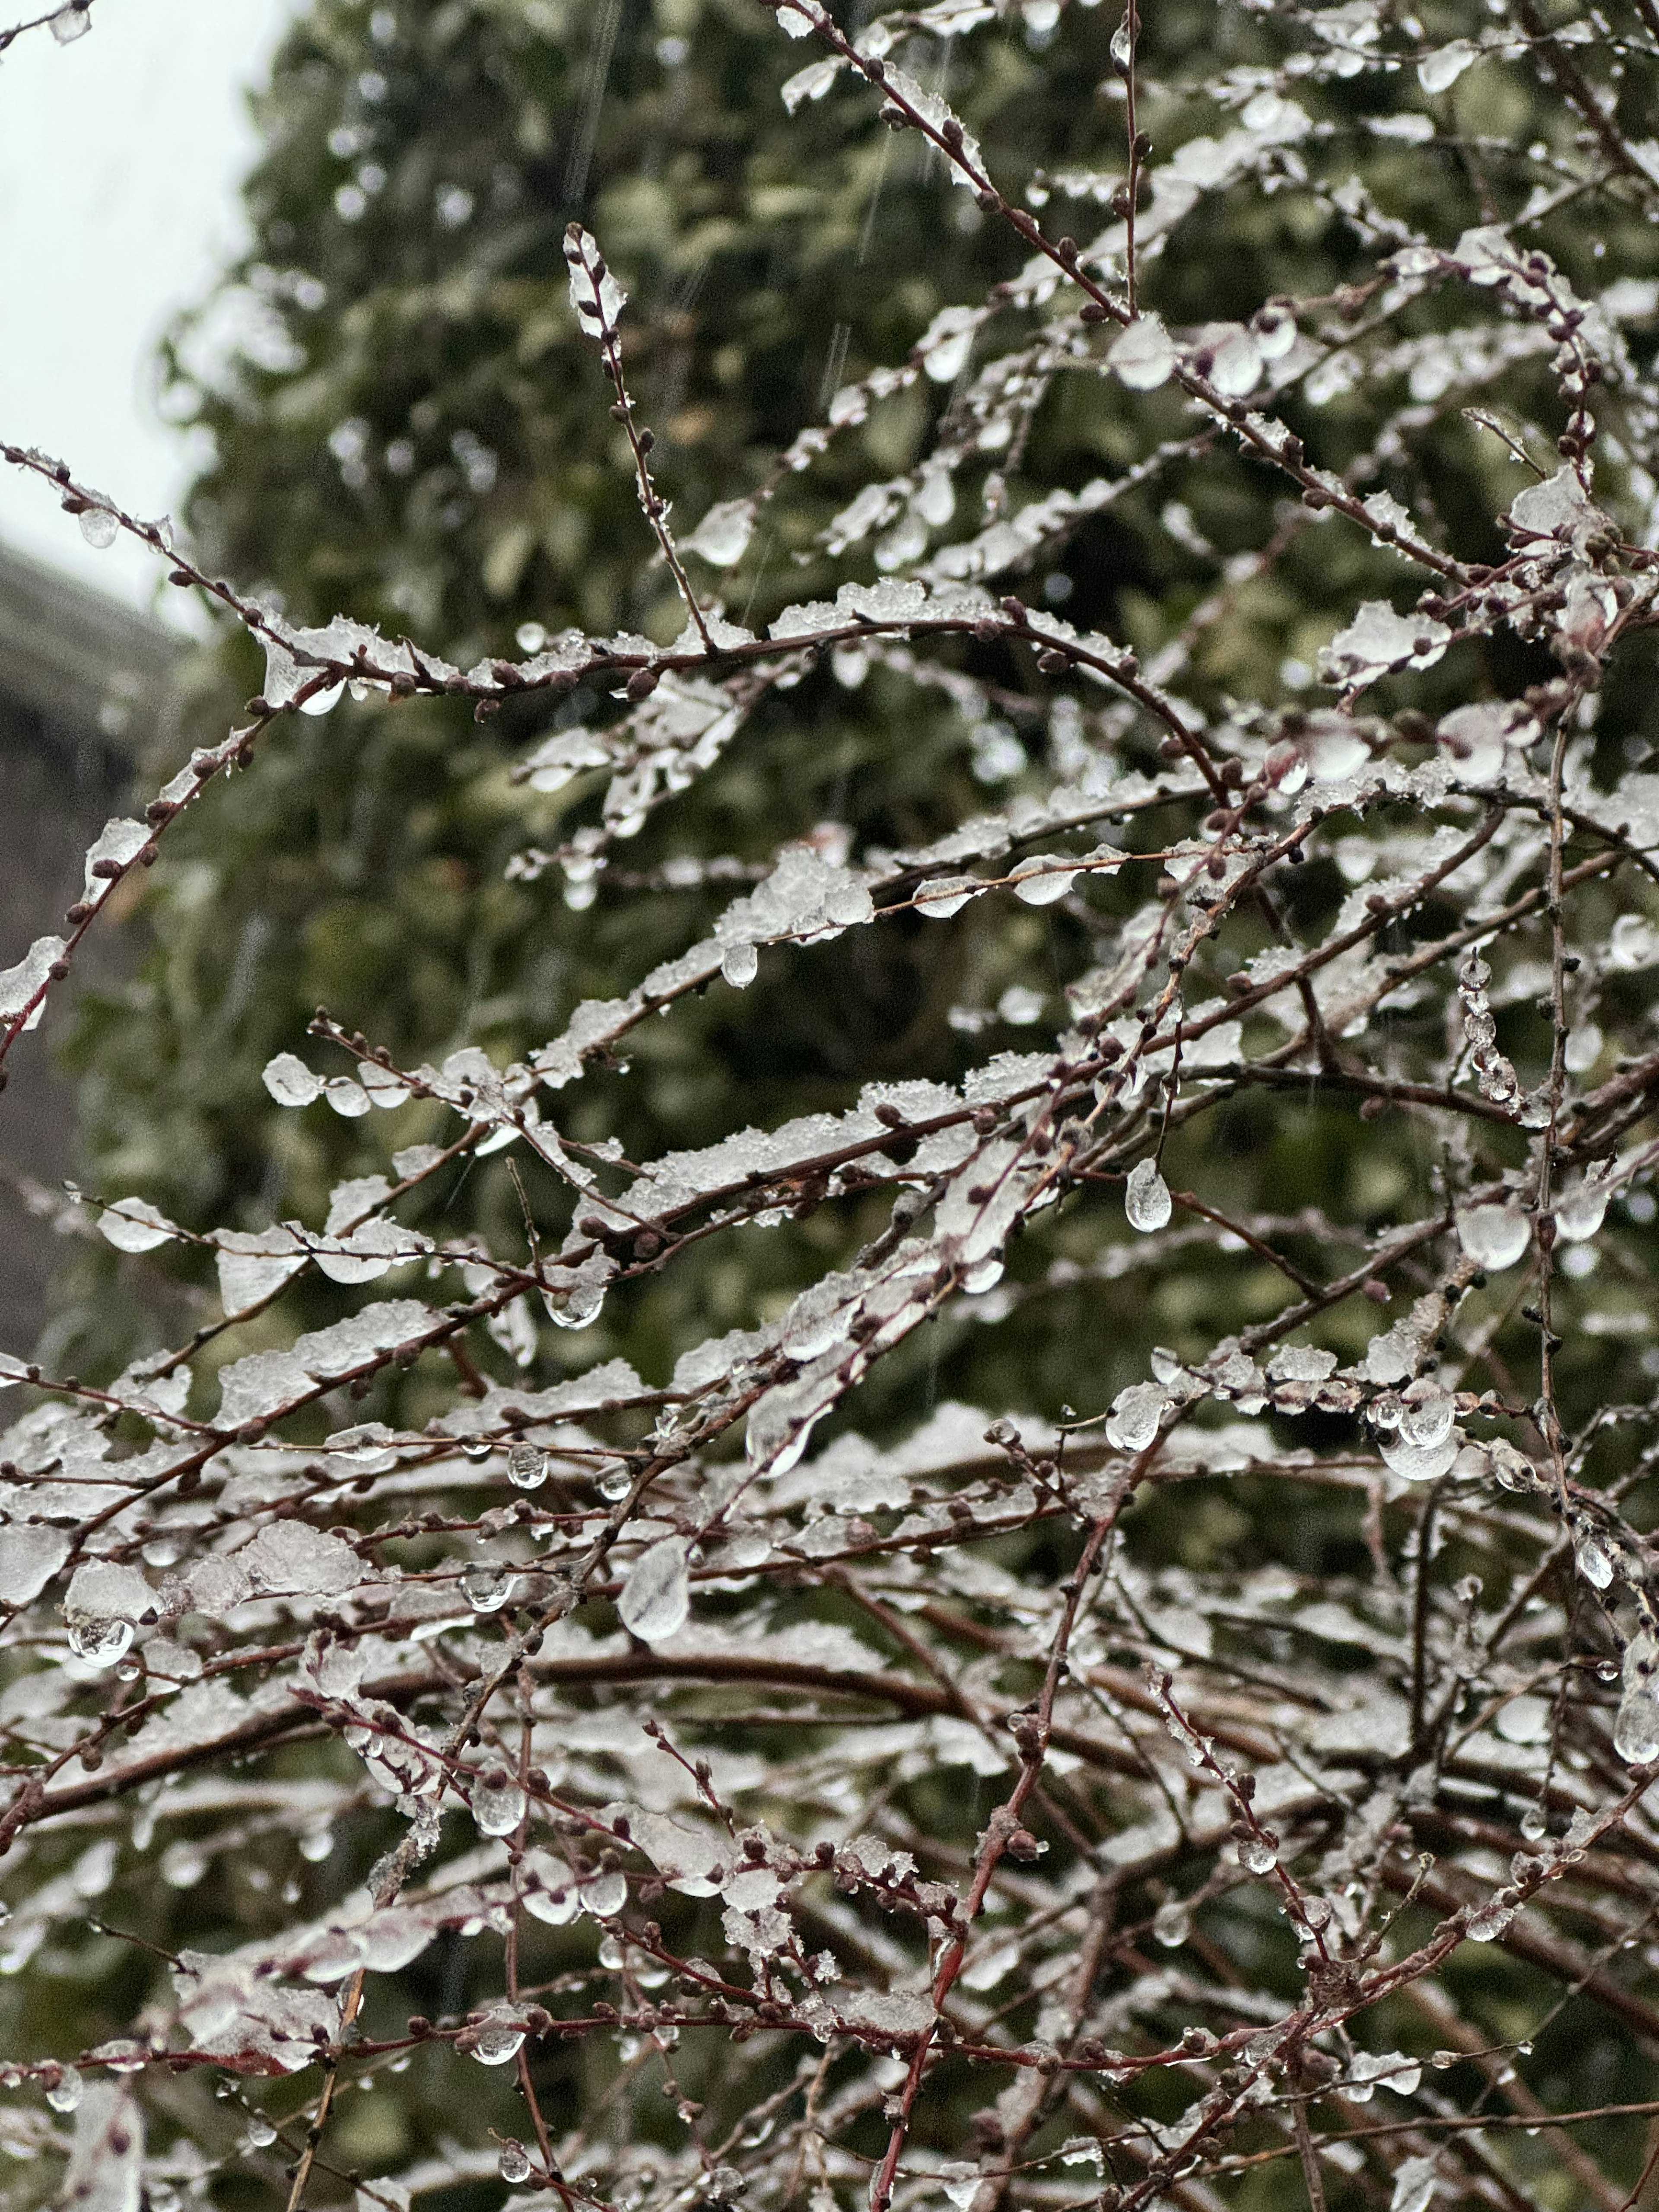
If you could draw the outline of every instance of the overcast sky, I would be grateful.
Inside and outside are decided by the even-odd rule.
[[[281,29],[301,0],[94,0],[90,30],[66,46],[42,29],[23,35],[0,59],[0,438],[43,447],[146,518],[173,507],[191,471],[188,441],[157,417],[150,362],[157,337],[177,309],[199,298],[242,238],[237,189],[257,150],[244,93],[264,74]],[[40,483],[0,467],[0,538],[139,605],[150,605],[157,564],[136,549],[92,550]],[[18,21],[34,9],[0,0],[0,23]]]

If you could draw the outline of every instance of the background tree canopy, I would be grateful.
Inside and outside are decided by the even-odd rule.
[[[173,408],[211,434],[171,572],[219,611],[182,755],[144,764],[157,797],[105,831],[70,921],[0,976],[0,1058],[120,885],[149,933],[131,982],[78,1002],[84,1210],[94,1222],[0,1443],[3,2109],[23,2202],[112,2212],[252,2205],[854,2212],[1646,2206],[1659,2010],[1654,1293],[1659,775],[1654,774],[1659,26],[1651,2],[1391,5],[951,0],[898,12],[774,0],[319,0],[276,59],[246,261],[168,349]],[[6,449],[102,532],[146,527],[38,457]]]

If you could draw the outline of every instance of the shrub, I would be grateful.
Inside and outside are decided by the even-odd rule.
[[[608,615],[460,653],[218,571],[42,456],[6,448],[98,537],[136,532],[264,657],[259,696],[89,854],[84,898],[0,981],[8,1052],[118,886],[167,850],[248,845],[284,766],[374,811],[364,774],[408,716],[439,778],[461,713],[486,730],[454,763],[474,851],[514,843],[422,1003],[407,970],[442,872],[376,903],[388,1032],[440,1035],[430,1058],[392,1048],[364,981],[268,1060],[246,1170],[214,1166],[218,1226],[178,1152],[80,1201],[107,1241],[201,1300],[201,1326],[93,1381],[9,1362],[25,1409],[4,1437],[9,2086],[24,2197],[107,2212],[261,2201],[663,2206],[1021,2208],[1635,2203],[1650,2172],[1659,1639],[1652,1590],[1657,778],[1650,767],[1656,500],[1654,17],[1498,8],[1134,10],[958,0],[844,28],[818,0],[664,33],[664,76],[763,51],[792,125],[914,164],[888,313],[942,268],[987,277],[837,386],[764,469],[738,423],[707,462],[654,438],[634,385],[629,267],[580,216],[562,240],[592,487],[614,548],[629,483],[636,553],[611,556]],[[414,12],[422,55],[508,33],[526,70],[565,52],[558,10]],[[583,947],[539,1036],[514,933]],[[161,961],[106,1034],[191,1030]],[[379,558],[368,434],[331,524]],[[306,41],[398,40],[391,15],[327,8]],[[174,878],[170,914],[242,897],[234,871]],[[445,637],[497,619],[449,582],[426,611]],[[818,759],[850,744],[860,803],[823,807]]]

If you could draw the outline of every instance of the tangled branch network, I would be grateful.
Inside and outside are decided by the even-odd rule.
[[[215,1268],[223,1316],[101,1385],[6,1360],[22,1411],[0,1442],[6,1970],[26,1974],[240,1856],[276,1864],[258,1917],[216,1948],[125,1950],[109,2040],[7,2058],[0,2135],[26,2185],[84,2212],[308,2200],[387,2208],[477,2184],[571,2209],[1147,2206],[1635,2206],[1659,2137],[1659,1620],[1653,1593],[1659,776],[1649,763],[1659,401],[1652,371],[1659,26],[1651,1],[1586,11],[1498,0],[1480,9],[1248,6],[1249,58],[1199,82],[1158,76],[1135,6],[1103,32],[1099,167],[1000,178],[943,95],[1091,15],[1081,0],[946,0],[846,30],[817,0],[775,0],[804,58],[785,100],[860,102],[962,190],[944,199],[1024,241],[1018,272],[834,398],[766,477],[676,538],[629,376],[626,292],[588,229],[568,232],[569,301],[636,474],[642,541],[684,604],[678,638],[569,634],[469,668],[346,619],[297,628],[46,456],[8,447],[100,543],[133,536],[264,647],[263,695],[88,854],[83,896],[0,978],[0,1058],[36,1020],[112,894],[221,778],[343,696],[578,702],[521,763],[530,793],[599,776],[568,840],[513,863],[575,908],[653,894],[615,850],[830,672],[945,695],[967,729],[1030,730],[1047,777],[915,848],[858,847],[837,823],[779,850],[701,939],[505,1068],[472,1046],[415,1066],[319,1013],[313,1055],[272,1060],[266,1085],[294,1113],[421,1112],[394,1171],[340,1182],[323,1220],[192,1227],[140,1197],[74,1195],[112,1246]],[[1026,927],[1031,908],[1088,951],[1063,985],[1004,999],[1031,1049],[975,1052],[997,1018],[961,1009],[961,1064],[866,1087],[851,1103],[640,1163],[560,1129],[574,1096],[695,992],[744,989],[787,949],[882,931]],[[1123,1387],[1058,1419],[951,1401],[871,1433],[866,1379],[939,1330],[996,1333],[1110,1284],[1145,1298],[1176,1340]],[[678,1345],[654,1383],[571,1337],[696,1247],[811,1218],[837,1260],[756,1327]],[[915,465],[870,479],[820,538],[823,558],[867,574],[750,630],[709,586],[753,560],[766,514],[892,404],[941,400]],[[1133,509],[1203,578],[1148,648],[1072,624],[1035,586],[1088,528]],[[1194,259],[1254,219],[1339,240],[1354,272],[1336,291],[1194,322]],[[1316,1102],[1349,1131],[1346,1178],[1287,1213],[1241,1200],[1237,1142]],[[1209,647],[1243,608],[1265,625],[1301,562],[1363,580],[1343,618],[1285,641],[1273,684],[1230,690]],[[336,2142],[361,2094],[415,2066],[446,2118],[443,2148],[369,2173]],[[563,1241],[446,1239],[439,1199],[468,1164],[562,1194]],[[1112,411],[1107,469],[1021,505],[1019,455],[1078,390]],[[1431,158],[1482,215],[1443,236],[1396,211]],[[1249,485],[1261,535],[1218,550],[1202,505],[1211,483]],[[1221,1283],[1240,1324],[1205,1342],[1188,1323]],[[337,1319],[296,1330],[295,1300],[337,1291]],[[1056,220],[1065,199],[1108,225],[1081,245]]]

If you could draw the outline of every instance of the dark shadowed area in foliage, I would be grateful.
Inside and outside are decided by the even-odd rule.
[[[243,351],[211,386],[177,334],[171,400],[214,445],[175,543],[39,455],[5,449],[96,537],[129,530],[219,616],[173,747],[89,853],[83,896],[0,975],[0,1059],[54,989],[74,994],[84,1237],[0,1444],[2,2146],[18,2202],[94,2212],[352,2205],[354,2212],[1096,2212],[1647,2206],[1659,2138],[1659,1611],[1656,1611],[1659,785],[1652,646],[1659,594],[1659,12],[1507,0],[1428,9],[958,0],[888,13],[801,0],[420,0],[370,9],[321,0],[279,55],[249,201],[255,245],[207,313],[240,317]],[[139,941],[118,987],[84,973],[119,913]]]

